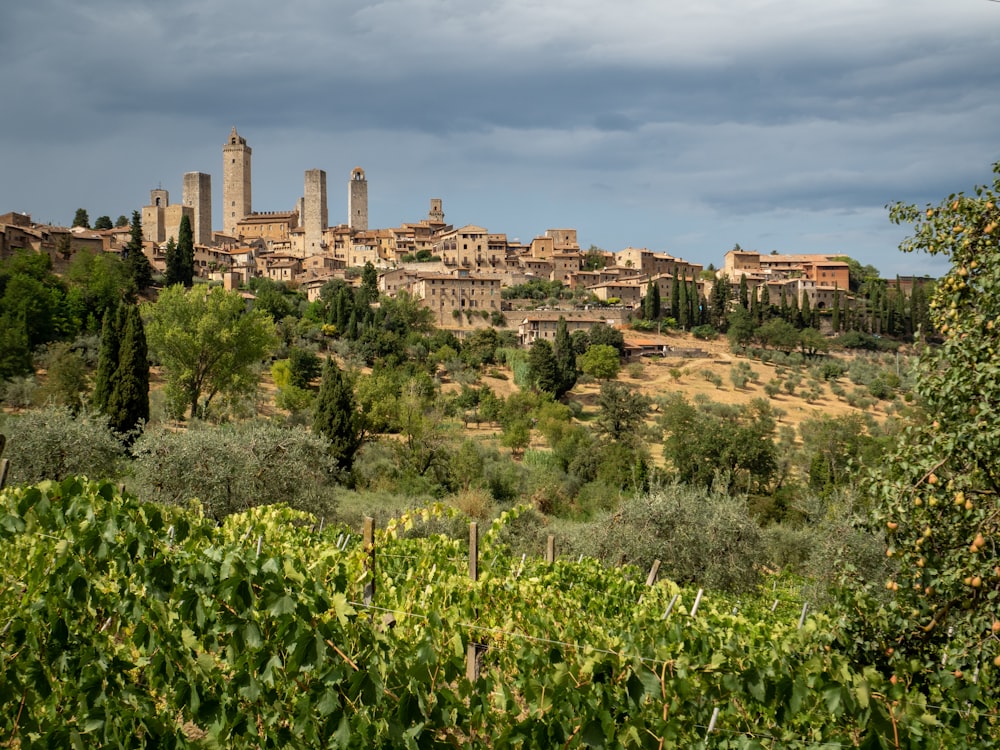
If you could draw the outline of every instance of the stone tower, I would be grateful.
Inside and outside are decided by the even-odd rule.
[[[183,181],[183,205],[193,209],[192,231],[194,244],[210,245],[212,241],[212,219],[211,178],[209,174],[198,172],[189,172],[184,174]]]
[[[432,223],[444,224],[444,216],[442,199],[438,198],[432,198],[430,201],[430,208],[428,216],[428,221]]]
[[[355,167],[352,171],[349,186],[349,202],[348,209],[349,213],[348,224],[351,231],[366,231],[368,227],[368,194],[366,177],[363,168]]]
[[[328,228],[328,213],[326,172],[320,169],[313,169],[305,172],[304,197],[302,203],[302,210],[301,221],[304,232],[305,252],[306,256],[317,254],[322,251],[321,245],[324,231]]]
[[[227,142],[223,147],[223,229],[226,234],[236,236],[237,223],[252,213],[251,188],[251,148],[247,146],[246,139],[238,135],[235,125]]]
[[[141,217],[144,238],[146,241],[159,243],[166,241],[165,228],[165,211],[169,204],[169,192],[161,188],[150,190],[150,203],[142,208]]]

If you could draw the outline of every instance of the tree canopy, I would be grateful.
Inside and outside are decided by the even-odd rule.
[[[146,303],[143,307],[147,320],[146,331],[150,352],[162,364],[167,376],[167,395],[174,413],[180,415],[187,409],[191,417],[204,416],[216,395],[234,396],[253,391],[257,385],[256,368],[276,343],[274,325],[266,313],[248,309],[240,294],[220,287],[186,289],[178,285],[163,290],[156,303]]]
[[[992,186],[977,186],[972,194],[954,194],[938,204],[924,207],[897,203],[889,209],[893,222],[913,225],[913,234],[900,245],[903,252],[921,251],[949,258],[952,267],[936,285],[930,301],[930,319],[944,338],[940,346],[922,349],[915,388],[924,416],[909,423],[869,484],[875,528],[886,537],[887,555],[898,564],[896,574],[876,586],[890,591],[891,601],[885,607],[871,608],[860,619],[858,641],[884,653],[888,648],[923,661],[945,661],[958,670],[1000,657],[995,634],[999,632],[1000,556],[995,540],[1000,536],[1000,444],[1000,357],[1000,249],[997,232],[1000,225],[1000,162]]]

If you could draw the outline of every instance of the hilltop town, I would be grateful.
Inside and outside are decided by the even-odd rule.
[[[554,336],[557,314],[535,309],[508,322],[509,304],[502,299],[502,290],[535,281],[558,282],[591,301],[566,317],[571,329],[591,327],[595,322],[626,323],[655,285],[662,299],[669,300],[679,278],[700,298],[707,301],[717,280],[725,276],[732,284],[744,279],[749,293],[764,303],[777,304],[779,299],[817,311],[854,306],[848,264],[843,256],[824,254],[762,254],[736,247],[723,255],[717,269],[644,248],[627,247],[614,253],[594,247],[581,249],[575,228],[553,228],[526,244],[475,224],[456,227],[446,222],[442,198],[431,198],[427,218],[389,228],[369,227],[368,181],[362,167],[354,167],[347,181],[347,221],[330,224],[326,172],[318,168],[305,171],[303,194],[290,210],[257,211],[252,202],[252,149],[234,126],[223,148],[222,211],[213,214],[211,174],[197,172],[184,173],[181,203],[172,203],[167,190],[157,187],[141,210],[144,250],[155,272],[165,271],[167,243],[178,236],[182,217],[187,216],[193,230],[195,274],[237,288],[255,277],[265,277],[301,290],[311,302],[331,279],[358,283],[358,269],[370,264],[378,271],[380,291],[391,296],[405,290],[433,312],[435,325],[461,335],[488,325],[517,325],[521,344]],[[120,254],[129,240],[129,226],[98,230],[37,225],[25,213],[0,214],[0,258],[22,247],[49,254],[57,268],[82,249]],[[907,295],[914,279],[896,280]],[[220,218],[223,229],[213,230],[213,220]]]

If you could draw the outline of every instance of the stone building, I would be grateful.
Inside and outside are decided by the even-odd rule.
[[[364,231],[368,229],[368,186],[364,171],[361,167],[356,167],[352,170],[348,192],[348,224],[353,231]]]
[[[324,250],[323,233],[328,229],[328,212],[326,172],[320,169],[312,169],[305,172],[304,196],[302,203],[301,221],[304,232],[304,239],[303,257],[320,253]]]
[[[234,125],[227,142],[223,147],[223,206],[222,206],[224,233],[233,236],[238,236],[237,224],[252,212],[251,148],[247,144],[246,139],[238,134]]]
[[[184,174],[182,200],[184,206],[192,209],[192,222],[193,242],[197,244],[208,245],[212,244],[212,210],[211,175],[200,172],[189,172]]]

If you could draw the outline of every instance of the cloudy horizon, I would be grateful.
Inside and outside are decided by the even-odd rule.
[[[733,244],[767,253],[837,252],[876,266],[885,275],[943,272],[943,259],[903,255],[896,249],[908,229],[890,224],[885,205],[898,200],[923,205],[992,181],[991,165],[1000,158],[995,130],[1000,114],[994,65],[1000,57],[1000,4],[986,0],[808,3],[785,0],[707,0],[694,6],[667,1],[487,0],[387,0],[380,2],[292,0],[280,6],[262,0],[155,3],[118,0],[40,0],[7,8],[0,32],[0,59],[7,73],[5,116],[0,123],[0,212],[24,211],[38,221],[68,225],[78,207],[114,218],[147,204],[150,190],[162,186],[179,203],[183,172],[212,174],[214,223],[221,228],[221,148],[234,124],[253,150],[253,210],[291,210],[302,193],[305,169],[327,171],[330,222],[345,222],[349,171],[360,165],[368,175],[371,227],[396,226],[426,217],[430,198],[441,198],[449,224],[475,224],[526,242],[550,228],[575,227],[583,247],[641,247],[716,266]]]

